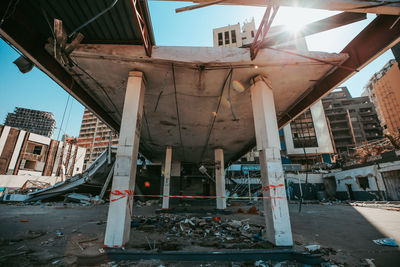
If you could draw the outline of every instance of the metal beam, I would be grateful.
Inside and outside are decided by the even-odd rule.
[[[305,0],[274,0],[274,4],[281,6],[287,6],[318,9],[340,11],[363,13],[369,13],[393,15],[400,15],[400,0],[394,0],[387,1],[377,0]],[[257,6],[266,6],[266,0],[227,0],[216,4],[223,5],[234,5]],[[215,0],[178,0],[182,2],[188,2],[200,4],[215,2]],[[175,0],[156,0],[159,1],[177,1]]]
[[[268,5],[262,20],[254,38],[253,42],[250,46],[250,52],[251,60],[254,60],[256,57],[258,52],[262,47],[264,43],[265,39],[266,36],[277,13],[279,9],[279,6]],[[272,15],[271,13],[272,10]]]
[[[359,70],[360,70],[387,50],[396,44],[400,39],[400,22],[395,23],[398,17],[397,16],[381,15],[374,20],[347,45],[340,53],[347,53],[350,57],[341,65]],[[288,110],[284,114],[279,120],[278,123],[279,127],[282,127],[304,111],[306,109],[321,98],[331,90],[337,87],[356,73],[357,72],[342,68],[337,68],[323,79],[317,82],[315,86],[306,91],[302,98]]]
[[[131,3],[131,7],[135,17],[139,31],[142,42],[147,56],[151,57],[152,51],[152,45],[151,40],[148,29],[148,26],[144,17],[141,1],[142,0],[131,0],[130,3]]]
[[[81,103],[87,107],[113,129],[119,132],[119,123],[92,98],[54,58],[45,51],[45,40],[24,14],[20,13],[18,9],[1,25],[0,32],[1,36],[14,46],[33,62],[37,67],[45,73],[65,90]],[[0,5],[0,14],[4,14],[6,5]]]
[[[344,12],[315,22],[310,23],[306,25],[298,32],[294,33],[287,31],[283,31],[283,32],[273,36],[267,37],[264,42],[264,47],[279,45],[285,43],[293,41],[297,39],[303,38],[307,36],[329,30],[343,26],[363,20],[367,18],[366,14],[360,13]]]

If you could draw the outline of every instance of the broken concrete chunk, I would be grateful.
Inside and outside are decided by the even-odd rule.
[[[310,252],[316,251],[320,249],[320,245],[312,244],[305,246],[306,250]]]

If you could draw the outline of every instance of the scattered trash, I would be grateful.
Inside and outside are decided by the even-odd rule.
[[[382,239],[373,240],[373,242],[379,245],[382,245],[394,247],[398,247],[398,245],[394,239],[392,238],[380,238]]]
[[[248,214],[252,214],[257,215],[259,214],[257,207],[253,206],[250,208],[249,207]]]
[[[321,248],[320,245],[312,244],[308,245],[303,247],[305,247],[307,251],[312,252],[319,250]]]
[[[247,224],[243,226],[243,230],[248,231],[250,228],[251,227]]]
[[[252,241],[257,242],[261,241],[263,242],[267,242],[267,240],[263,237],[263,233],[262,230],[259,230],[255,236],[254,234],[251,238]]]
[[[62,260],[56,260],[51,263],[54,265],[58,264],[58,263]]]
[[[229,225],[235,228],[238,228],[242,226],[242,222],[237,220],[233,220],[227,224],[229,224]]]
[[[223,247],[225,243],[230,244],[240,243],[255,244],[260,248],[269,248],[270,244],[262,237],[262,231],[263,227],[248,223],[244,223],[247,219],[242,221],[236,220],[226,220],[216,216],[197,217],[171,214],[164,214],[150,217],[133,215],[131,224],[137,231],[150,232],[162,232],[169,238],[192,238],[197,245],[206,246],[214,247],[216,243]],[[166,246],[162,244],[154,244],[153,240],[144,240],[145,244],[144,246],[151,250],[156,249],[161,249]],[[253,247],[251,244],[249,248]]]
[[[131,220],[131,228],[138,227],[140,226],[139,222],[133,220],[132,222]]]
[[[373,262],[374,259],[365,259],[366,262],[369,267],[376,267],[376,266]]]
[[[213,217],[213,220],[217,222],[220,222],[221,220],[221,218],[217,216]]]
[[[140,208],[145,206],[149,206],[158,205],[160,202],[160,200],[156,199],[152,200],[148,200],[144,202],[139,200],[138,199],[135,203],[135,207],[137,208]]]
[[[268,267],[268,264],[264,263],[264,261],[263,260],[259,260],[255,262],[254,261],[254,266],[264,267]]]
[[[57,232],[56,235],[57,238],[61,238],[65,235],[61,232]]]
[[[99,197],[100,196],[96,196],[92,197],[91,194],[86,194],[70,193],[65,196],[65,198],[64,202],[71,202],[80,203],[85,205],[89,205],[99,203],[102,201]]]

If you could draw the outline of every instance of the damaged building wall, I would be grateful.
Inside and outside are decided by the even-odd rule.
[[[0,188],[5,188],[18,189],[22,187],[28,180],[33,181],[38,181],[48,183],[52,186],[56,184],[56,183],[61,181],[59,177],[49,176],[38,176],[18,175],[0,175]]]
[[[6,126],[1,125],[0,130],[0,175],[20,175],[43,176],[59,176],[63,173],[69,176],[82,172],[86,148],[79,147],[71,142],[61,142],[47,137]]]
[[[400,161],[395,161],[397,162],[388,162],[379,164],[379,172],[381,175],[386,190],[387,200],[391,200],[393,201],[400,200]]]
[[[382,200],[386,199],[386,189],[379,171],[377,165],[372,165],[374,166],[370,166],[334,172],[324,175],[324,179],[334,176],[336,184],[336,197],[341,200],[359,200],[363,201],[374,200]]]
[[[302,196],[304,200],[314,200],[319,198],[318,193],[325,190],[323,179],[323,174],[317,173],[294,173],[286,172],[285,177],[287,192],[287,196],[289,200],[298,200]],[[299,182],[301,185],[301,191],[300,187]]]

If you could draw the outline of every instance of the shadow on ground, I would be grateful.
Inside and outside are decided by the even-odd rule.
[[[0,205],[0,265],[9,266],[53,265],[71,265],[78,262],[79,257],[93,257],[103,262],[107,262],[108,258],[102,250],[108,206],[104,205],[90,207],[53,203],[35,206]],[[342,204],[325,205],[317,204],[303,204],[301,213],[298,212],[298,204],[289,204],[295,249],[304,251],[304,245],[313,244],[321,244],[324,259],[333,263],[349,266],[362,266],[366,259],[374,259],[375,266],[400,266],[400,252],[398,248],[375,245],[372,240],[384,237],[394,237],[400,244],[400,212],[381,208],[355,207]],[[148,229],[132,228],[131,239],[128,246],[137,250],[149,251],[152,247],[155,251],[176,248],[186,251],[201,251],[236,250],[251,248],[253,242],[247,242],[242,245],[236,243],[230,247],[222,246],[217,242],[207,242],[197,237],[196,242],[182,244],[189,239],[185,236],[177,237],[149,226]],[[251,206],[242,202],[239,206],[232,206],[228,208],[231,214],[217,214],[224,221],[238,220],[248,223],[255,229],[264,227],[264,217],[261,215],[237,213],[238,209],[246,210]],[[141,218],[155,216],[158,203],[151,206],[134,207],[133,214]],[[213,217],[212,207],[201,207],[202,214],[179,214],[188,218],[197,217]],[[262,210],[262,204],[258,202],[255,206]],[[190,211],[192,206],[188,206],[185,211]],[[200,209],[193,205],[193,209]],[[174,241],[169,243],[168,238]]]

